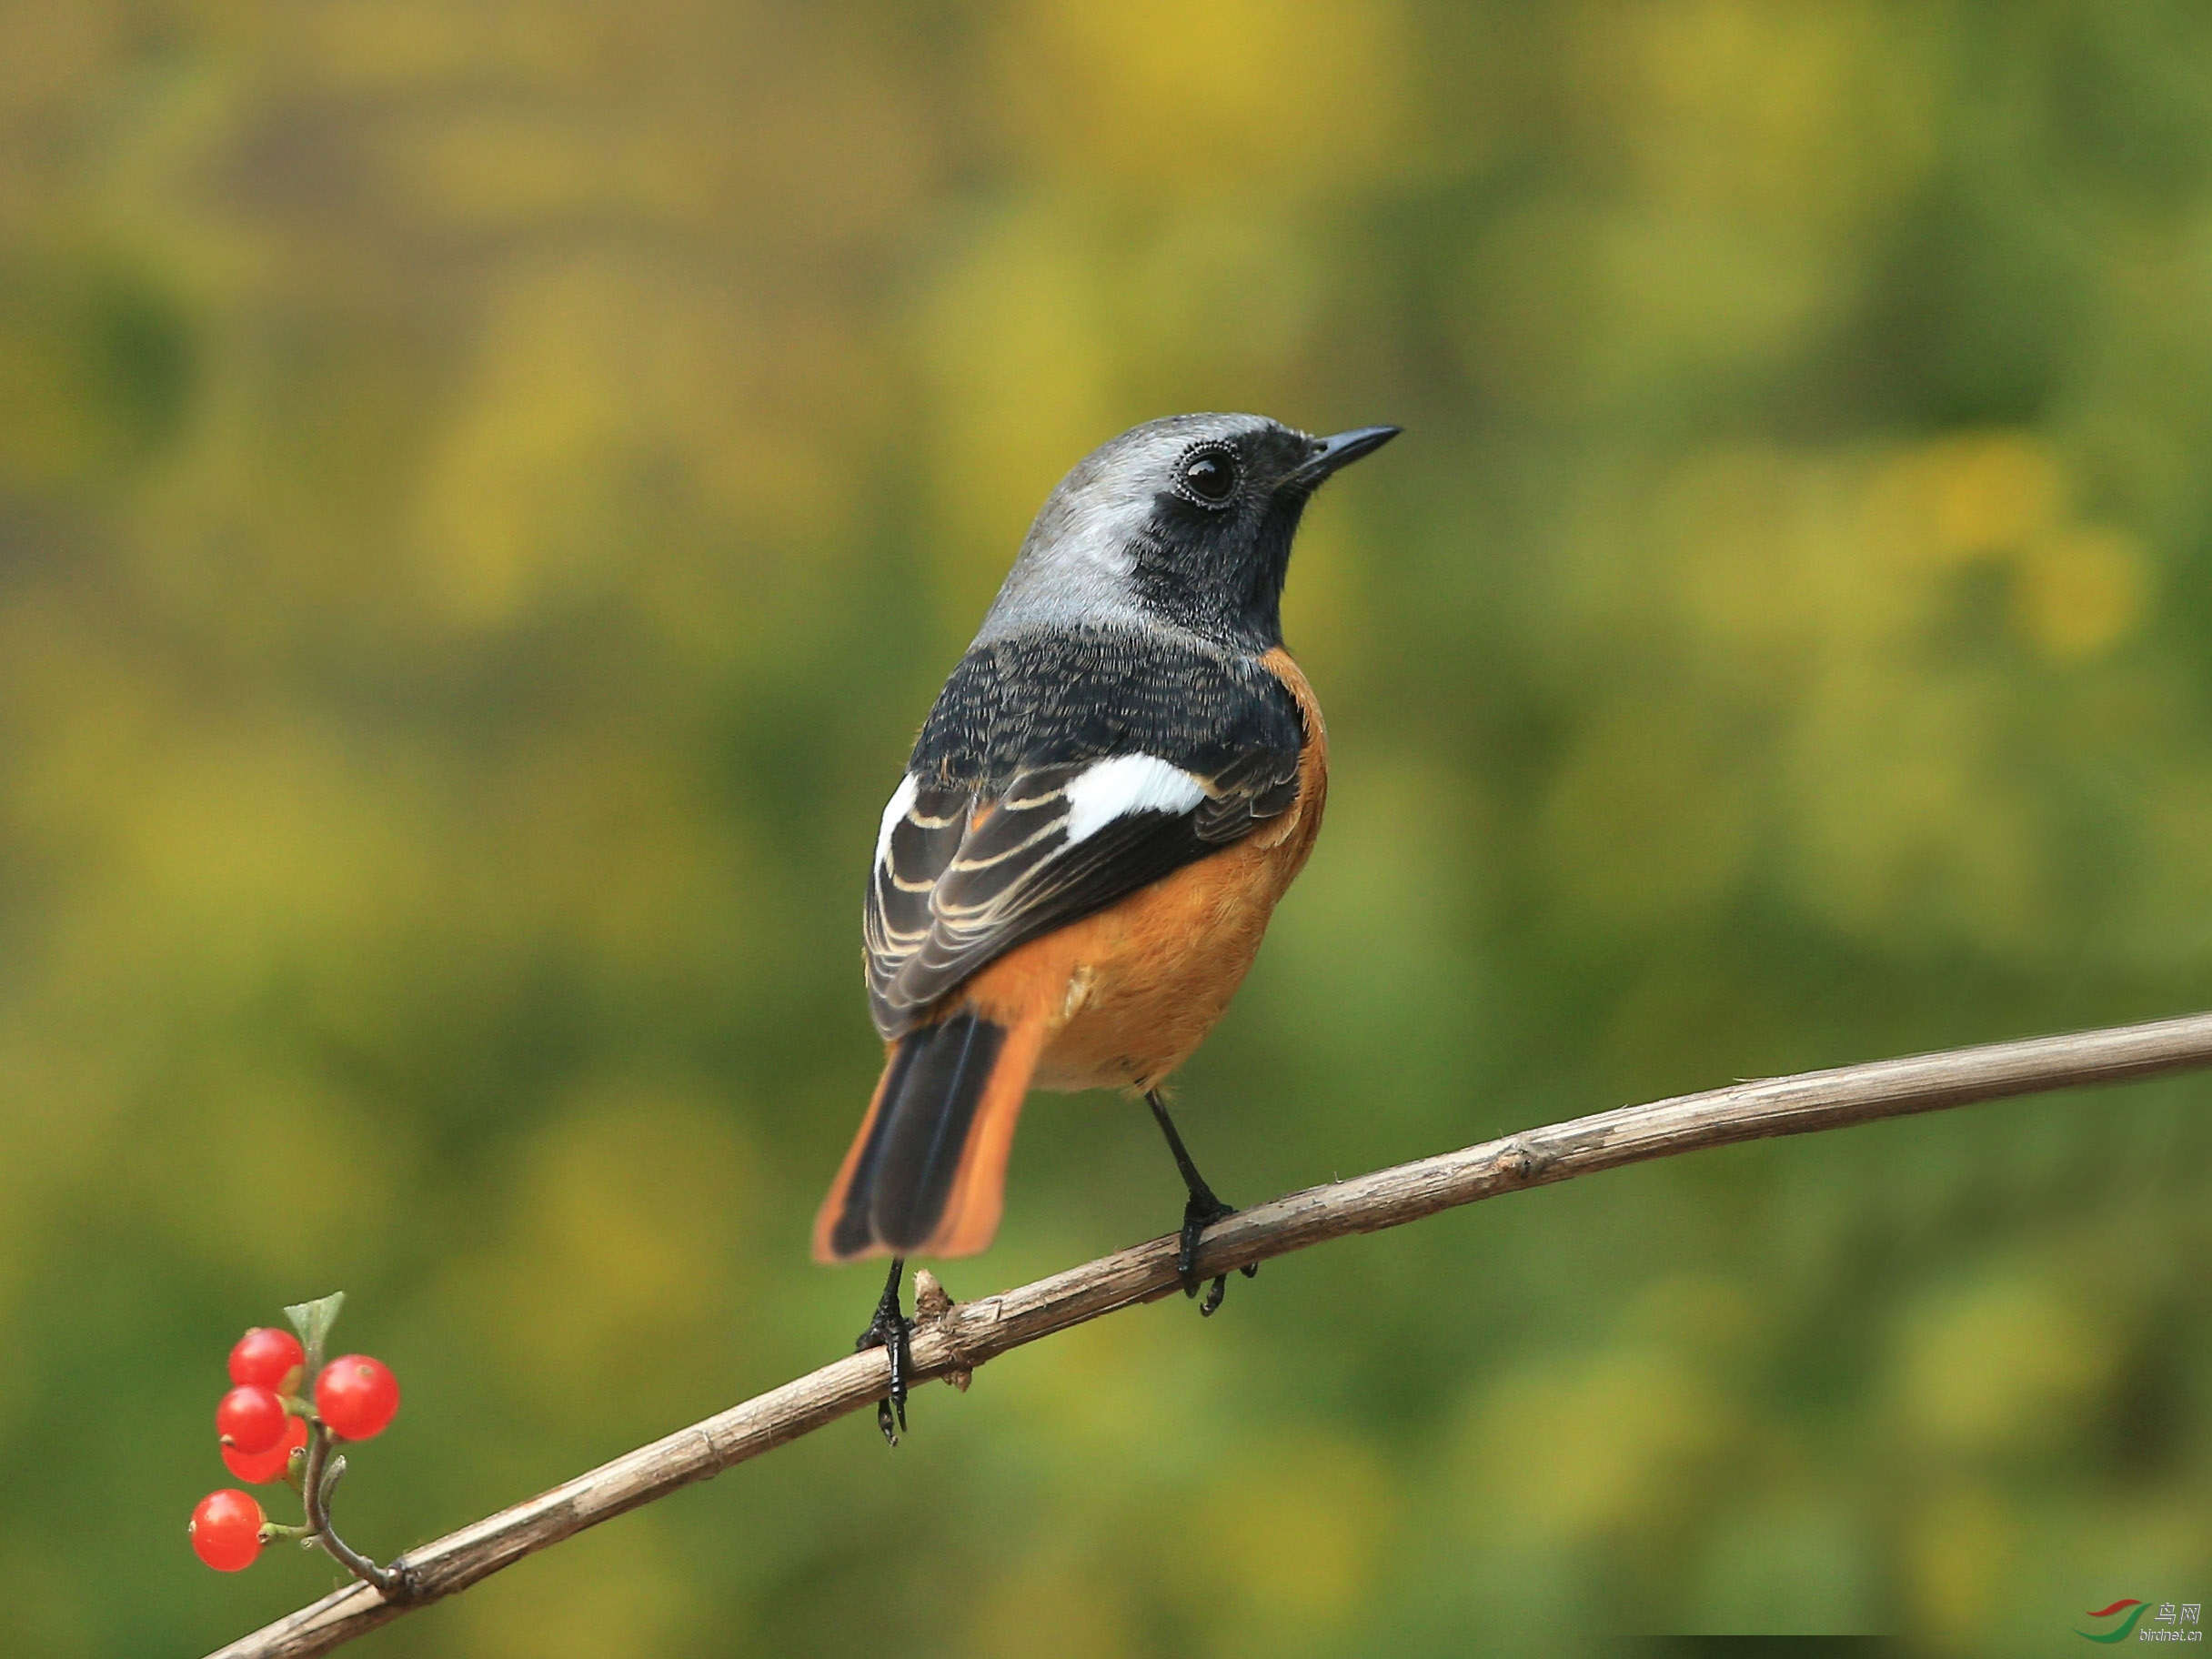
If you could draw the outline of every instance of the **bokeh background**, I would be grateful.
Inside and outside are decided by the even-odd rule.
[[[230,1340],[303,1296],[348,1290],[343,1337],[398,1368],[407,1406],[342,1495],[356,1540],[389,1554],[839,1353],[866,1318],[877,1275],[811,1265],[805,1229],[878,1065],[857,970],[861,874],[903,750],[1046,490],[1092,444],[1161,412],[1253,407],[1319,430],[1390,419],[1409,435],[1322,497],[1292,569],[1288,628],[1331,713],[1337,779],[1327,830],[1232,1016],[1183,1079],[1184,1123],[1215,1182],[1245,1201],[1601,1106],[1766,1073],[2212,1005],[2212,16],[2184,0],[1203,0],[456,4],[413,0],[14,0],[0,10],[0,1595],[10,1652],[67,1658],[199,1651],[329,1587],[329,1563],[285,1550],[227,1579],[191,1558],[182,1523],[221,1472],[207,1422]],[[1600,1654],[1640,1632],[1888,1632],[1961,1654],[2068,1651],[2084,1611],[2121,1597],[2212,1599],[2212,1208],[2206,1082],[2186,1080],[1731,1150],[1527,1194],[1272,1265],[1205,1324],[1182,1302],[1129,1312],[922,1394],[895,1456],[863,1417],[609,1526],[364,1643],[363,1655]],[[1000,1242],[944,1278],[980,1294],[1168,1229],[1181,1196],[1150,1122],[1123,1102],[1042,1098],[1026,1122]]]

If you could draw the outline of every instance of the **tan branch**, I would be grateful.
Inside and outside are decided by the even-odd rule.
[[[1349,1234],[1381,1230],[1503,1192],[1670,1155],[1758,1138],[1806,1132],[2026,1093],[2133,1080],[2212,1065],[2212,1012],[2169,1021],[1887,1061],[1761,1081],[1609,1111],[1289,1195],[1241,1212],[1209,1232],[1196,1266],[1204,1277]],[[267,1659],[322,1654],[406,1611],[465,1589],[527,1554],[811,1432],[880,1398],[888,1386],[888,1358],[880,1349],[847,1357],[405,1554],[409,1600],[391,1604],[367,1584],[354,1584],[222,1649],[214,1659]],[[998,1295],[949,1306],[932,1282],[921,1286],[912,1352],[918,1377],[956,1377],[1017,1346],[1178,1290],[1174,1238],[1166,1236]]]

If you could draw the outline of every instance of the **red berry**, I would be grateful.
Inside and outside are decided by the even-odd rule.
[[[277,1328],[256,1327],[247,1330],[230,1352],[228,1366],[231,1382],[237,1385],[257,1385],[284,1394],[297,1386],[293,1374],[304,1368],[305,1355],[300,1344],[291,1333]]]
[[[305,1446],[308,1432],[306,1419],[296,1416],[288,1418],[289,1429],[276,1447],[257,1454],[242,1453],[234,1446],[220,1447],[223,1462],[236,1477],[249,1483],[264,1483],[280,1479],[285,1474],[292,1449]]]
[[[399,1407],[399,1389],[392,1372],[379,1361],[366,1355],[347,1355],[327,1363],[316,1382],[315,1392],[317,1408],[324,1423],[333,1433],[347,1440],[366,1440],[380,1433],[389,1423]]]
[[[286,1433],[286,1413],[281,1398],[266,1387],[248,1385],[233,1388],[220,1399],[216,1413],[216,1425],[220,1438],[230,1446],[249,1455],[268,1451],[281,1443]]]
[[[187,1530],[195,1551],[206,1565],[222,1572],[237,1572],[252,1564],[259,1553],[264,1513],[253,1496],[236,1489],[220,1489],[206,1495],[196,1508]]]

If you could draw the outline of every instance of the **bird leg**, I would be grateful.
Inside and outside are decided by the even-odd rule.
[[[1149,1090],[1144,1096],[1164,1136],[1187,1188],[1188,1200],[1181,1230],[1177,1271],[1187,1296],[1196,1296],[1200,1282],[1193,1274],[1193,1262],[1205,1228],[1237,1212],[1234,1207],[1222,1202],[1198,1171],[1167,1111],[1158,1090]],[[1212,1316],[1225,1298],[1226,1274],[1215,1276],[1199,1309],[1202,1316]],[[1257,1263],[1244,1265],[1241,1271],[1247,1278],[1256,1276]]]
[[[904,1410],[908,1393],[907,1376],[913,1364],[910,1343],[913,1322],[902,1313],[900,1293],[904,1264],[903,1257],[893,1257],[883,1293],[869,1326],[855,1342],[856,1353],[879,1345],[887,1348],[890,1362],[890,1392],[878,1404],[878,1425],[889,1445],[897,1446],[898,1432],[906,1429]]]

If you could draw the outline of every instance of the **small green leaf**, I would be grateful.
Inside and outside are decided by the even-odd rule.
[[[306,1352],[306,1379],[312,1379],[318,1373],[323,1364],[327,1335],[341,1312],[345,1300],[344,1292],[335,1292],[319,1300],[287,1306],[285,1312],[299,1334]]]

